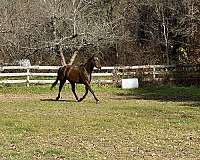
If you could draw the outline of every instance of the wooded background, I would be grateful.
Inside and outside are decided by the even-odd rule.
[[[101,57],[102,61],[102,65],[127,65],[182,64],[187,63],[200,64],[200,0],[8,0],[1,0],[0,9],[0,64],[14,64],[23,59],[30,59],[32,65],[60,65],[60,53],[63,53],[67,63],[69,62],[75,51],[79,51],[74,63],[78,63],[82,62],[89,56],[94,53]]]

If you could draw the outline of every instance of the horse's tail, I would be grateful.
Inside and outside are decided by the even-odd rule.
[[[52,85],[50,89],[52,90],[57,84],[59,79],[59,75],[61,68],[59,68],[57,74],[56,80],[55,81]]]
[[[50,89],[52,90],[56,85],[58,82],[58,77],[56,80],[52,85]]]

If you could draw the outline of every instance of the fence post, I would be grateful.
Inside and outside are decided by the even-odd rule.
[[[29,87],[30,75],[30,70],[31,69],[27,68],[27,87]]]
[[[118,74],[118,68],[116,66],[113,68],[112,75],[113,86],[117,86],[118,84],[118,77],[119,79]]]
[[[3,70],[3,65],[0,65],[0,71],[1,73],[4,69]]]
[[[157,67],[153,66],[153,80],[155,80],[156,76],[156,72],[155,74],[156,70],[156,68]]]

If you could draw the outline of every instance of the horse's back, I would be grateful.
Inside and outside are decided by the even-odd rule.
[[[80,70],[79,66],[75,66],[71,65],[72,66],[68,66],[66,70],[66,77],[69,82],[79,83],[80,81]]]
[[[83,65],[78,66],[72,65],[66,65],[61,67],[60,67],[58,71],[58,74],[59,80],[68,80],[69,82],[76,83],[84,83],[85,81],[89,81],[90,83],[90,74],[89,76],[86,70]]]
[[[67,75],[67,79],[72,82],[79,83],[83,83],[87,81],[90,82],[90,78],[88,77],[90,77],[87,72],[85,68],[83,68],[85,67],[81,65],[79,66],[71,66],[71,67],[68,71]]]

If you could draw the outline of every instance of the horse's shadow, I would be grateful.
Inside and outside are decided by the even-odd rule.
[[[44,101],[55,102],[53,101],[58,102],[70,102],[68,103],[73,102],[78,102],[75,100],[63,100],[65,99],[59,100],[53,99],[49,98],[51,99],[40,99],[40,101]]]

